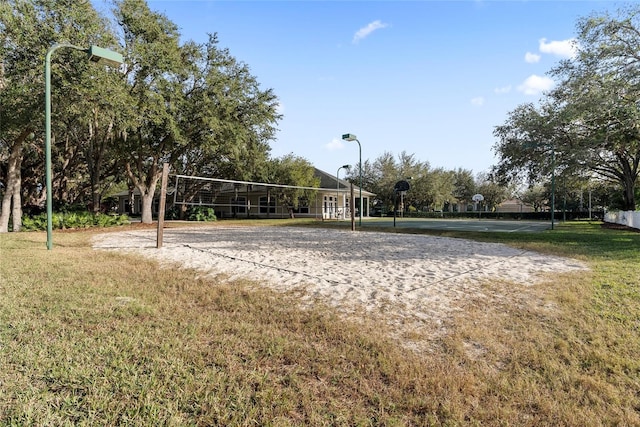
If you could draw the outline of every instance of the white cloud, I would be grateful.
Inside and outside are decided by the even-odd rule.
[[[529,52],[528,51],[525,55],[525,62],[530,63],[536,63],[540,61],[541,57],[541,55],[536,54]]]
[[[539,39],[539,48],[540,52],[550,54],[561,57],[566,58],[573,58],[576,54],[576,39],[570,39],[559,41],[551,41],[547,42],[546,38]]]
[[[341,139],[335,138],[330,142],[328,143],[324,146],[327,150],[332,151],[340,150],[344,148],[344,143]]]
[[[518,85],[518,90],[526,95],[536,95],[541,93],[550,89],[555,85],[552,79],[548,77],[535,75],[530,75],[519,87]]]
[[[494,91],[497,94],[505,94],[510,92],[512,88],[511,84],[506,86],[500,87],[499,88],[495,88]]]
[[[471,104],[475,106],[481,106],[483,105],[485,101],[484,97],[476,97],[471,99]]]
[[[361,40],[367,37],[376,30],[383,29],[389,26],[388,24],[384,23],[379,20],[377,20],[370,23],[366,26],[358,30],[355,34],[353,38],[352,43],[357,44]]]

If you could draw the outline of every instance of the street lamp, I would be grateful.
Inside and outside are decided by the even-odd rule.
[[[336,175],[336,191],[337,189],[336,196],[336,218],[338,218],[338,213],[337,208],[338,210],[339,190],[339,185],[340,187],[339,180],[339,173],[340,169],[349,169],[350,165],[347,164],[342,166],[338,168]]]
[[[83,48],[67,43],[59,43],[50,47],[46,54],[45,61],[45,168],[46,192],[47,224],[47,249],[51,250],[53,245],[52,238],[52,191],[51,150],[51,57],[54,52],[61,48],[69,48],[86,52],[90,61],[105,65],[118,66],[123,63],[123,59],[122,55],[116,52],[93,45],[88,48]]]
[[[355,135],[347,133],[342,135],[342,139],[350,142],[355,141],[358,143],[359,149],[359,196],[360,200],[359,205],[359,225],[362,226],[363,203],[362,192],[362,164],[361,145],[359,141]]]

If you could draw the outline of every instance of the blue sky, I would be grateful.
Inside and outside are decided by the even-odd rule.
[[[291,153],[305,158],[322,170],[334,174],[341,165],[358,163],[358,143],[341,141],[343,133],[354,133],[362,144],[362,160],[374,160],[386,151],[396,155],[404,151],[436,168],[456,169],[460,167],[478,172],[487,171],[496,162],[492,148],[495,143],[493,128],[505,122],[508,113],[520,104],[540,100],[541,91],[552,87],[553,83],[547,73],[558,61],[571,55],[570,40],[575,37],[577,19],[598,12],[615,12],[623,4],[610,1],[334,1],[225,1],[147,0],[151,9],[163,13],[178,25],[185,40],[205,41],[208,33],[218,33],[220,47],[227,47],[233,56],[247,64],[263,88],[272,88],[279,99],[283,120],[279,123],[277,139],[271,143],[273,158]]]

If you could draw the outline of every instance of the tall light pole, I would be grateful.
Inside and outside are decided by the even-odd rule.
[[[86,52],[90,61],[113,66],[118,66],[123,63],[123,59],[122,55],[116,52],[93,45],[88,48],[83,48],[67,43],[59,43],[50,47],[46,54],[45,61],[45,169],[46,191],[47,227],[47,249],[51,250],[53,245],[52,236],[52,188],[51,153],[51,57],[54,52],[61,48],[69,48]]]
[[[554,230],[555,218],[555,147],[551,145],[552,175],[552,192],[551,211],[552,209],[551,216],[551,229]]]
[[[339,180],[339,173],[340,169],[349,169],[350,165],[347,164],[342,166],[337,169],[336,178],[336,191],[337,189],[336,196],[336,218],[338,218],[338,214],[337,207],[338,209],[339,191],[339,185],[340,187]]]
[[[359,141],[355,135],[347,133],[342,135],[342,139],[348,141],[357,141],[359,148],[359,200],[360,198],[359,207],[359,225],[362,226],[363,205],[362,190],[362,164],[361,145]]]

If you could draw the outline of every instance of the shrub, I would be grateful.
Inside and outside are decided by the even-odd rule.
[[[39,214],[35,216],[22,216],[22,230],[27,231],[46,230],[46,214]]]
[[[217,219],[215,212],[213,208],[207,207],[194,206],[189,208],[187,215],[188,220],[193,221],[216,221]]]
[[[94,214],[86,211],[82,212],[72,211],[74,212],[57,213],[53,213],[52,218],[52,228],[57,229],[68,229],[87,228],[96,226],[103,227],[108,227],[129,224],[129,219],[127,215],[109,215],[101,213]],[[32,231],[45,230],[47,225],[47,216],[45,212],[34,216],[30,216],[26,215],[22,217],[22,229],[25,231]]]

